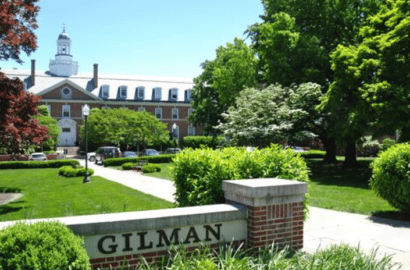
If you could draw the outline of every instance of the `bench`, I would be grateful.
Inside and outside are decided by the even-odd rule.
[[[131,168],[133,169],[131,170],[138,172],[142,172],[142,168],[143,166],[148,164],[148,160],[139,160],[137,164]]]

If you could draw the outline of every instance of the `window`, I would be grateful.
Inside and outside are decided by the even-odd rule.
[[[69,117],[71,116],[70,105],[63,105],[62,108],[62,117]]]
[[[136,90],[135,99],[139,100],[143,100],[145,97],[145,88],[143,87],[137,87]]]
[[[169,100],[172,101],[177,101],[178,97],[178,90],[177,88],[173,88],[169,90]]]
[[[186,90],[185,91],[185,100],[186,102],[190,102],[191,100],[191,98],[192,90],[190,89]]]
[[[188,126],[188,136],[194,136],[195,134],[195,129],[192,124]]]
[[[62,132],[67,132],[67,133],[71,132],[71,129],[69,128],[62,128]]]
[[[138,108],[138,111],[145,111],[145,107],[142,107],[142,106]]]
[[[72,89],[71,89],[67,87],[66,87],[62,89],[61,92],[61,97],[64,99],[70,99],[72,95]]]
[[[155,115],[158,119],[162,119],[162,108],[155,108]]]
[[[127,86],[120,86],[119,89],[119,98],[122,99],[126,99],[127,97]]]
[[[179,119],[179,113],[178,108],[172,108],[172,119]]]
[[[49,112],[50,117],[51,115],[51,105],[47,104],[49,105],[46,105]]]
[[[192,114],[193,110],[194,109],[190,108],[188,110],[188,115],[186,116],[190,116]]]
[[[157,87],[153,89],[153,99],[156,100],[161,100],[162,96],[162,89],[159,87]]]
[[[106,99],[109,97],[109,85],[102,85],[101,88],[101,98]]]
[[[174,139],[175,137],[178,141],[179,139],[179,127],[180,126],[176,125],[176,131],[175,129]]]

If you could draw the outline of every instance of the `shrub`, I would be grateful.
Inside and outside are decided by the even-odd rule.
[[[192,148],[194,149],[204,147],[213,148],[213,149],[217,147],[224,139],[224,137],[203,136],[202,136],[187,136],[183,138],[183,144],[184,148]]]
[[[381,197],[388,201],[393,206],[406,213],[410,213],[410,144],[406,143],[404,144],[397,144],[389,148],[388,150],[381,152],[371,165],[373,173],[370,182],[372,189]]]
[[[260,150],[259,149],[249,152],[244,148],[226,148],[218,150],[206,149],[186,149],[179,153],[174,159],[175,166],[173,170],[173,175],[175,182],[177,203],[181,206],[188,206],[221,203],[225,201],[222,189],[222,180],[264,178],[278,178],[308,182],[308,170],[304,160],[290,149],[283,149],[278,145],[272,145],[271,147]]]
[[[75,168],[74,168],[70,166],[64,166],[59,169],[59,175],[67,177],[74,177],[81,176],[85,176],[85,167]],[[88,168],[88,175],[91,176],[94,174],[94,170],[90,168]]]
[[[175,156],[175,154],[163,154],[165,155],[151,156],[143,156],[135,158],[108,158],[104,160],[103,159],[103,164],[105,167],[114,166],[122,166],[122,164],[130,162],[132,163],[136,163],[140,160],[146,160],[150,162],[148,163],[167,163],[172,162],[172,160]]]
[[[388,149],[392,146],[396,144],[396,141],[393,139],[390,138],[386,138],[382,140],[381,149],[383,151],[384,151]]]
[[[142,165],[142,169],[143,173],[147,173],[160,172],[161,171],[161,167],[157,164],[148,164],[143,166]]]
[[[300,154],[301,156],[306,159],[315,158],[323,158],[326,154],[326,152],[325,151],[317,150],[308,150],[310,151],[302,152]]]
[[[79,161],[77,160],[51,160],[49,161],[12,161],[0,162],[0,169],[14,169],[35,168],[59,168],[63,166],[70,166],[75,167],[80,165]]]
[[[73,234],[69,229],[59,222],[38,222],[33,224],[18,223],[0,231],[0,269],[23,269],[27,270],[34,269],[50,270],[59,269],[90,269],[89,258],[83,245],[83,240],[79,237]]]
[[[122,164],[122,169],[125,170],[131,170],[133,168],[134,164],[135,163],[129,162]]]

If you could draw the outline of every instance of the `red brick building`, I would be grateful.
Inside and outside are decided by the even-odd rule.
[[[175,136],[180,140],[187,135],[195,135],[198,131],[185,119],[193,111],[190,104],[191,98],[191,90],[194,85],[192,79],[145,77],[140,76],[100,74],[98,70],[98,64],[94,64],[93,73],[78,73],[78,64],[70,54],[71,41],[64,29],[57,39],[57,53],[54,60],[50,60],[50,70],[45,72],[37,71],[35,67],[35,60],[32,60],[31,71],[11,69],[13,70],[1,70],[10,78],[19,77],[24,83],[25,90],[41,97],[40,104],[47,105],[52,117],[58,120],[58,124],[60,128],[59,146],[73,146],[79,141],[79,125],[83,122],[82,107],[86,104],[91,108],[119,108],[124,107],[138,111],[144,110],[152,113],[168,125],[169,132],[175,122],[177,127]]]

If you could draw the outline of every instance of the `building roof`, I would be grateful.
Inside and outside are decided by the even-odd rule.
[[[127,97],[125,100],[135,100],[135,92],[137,87],[145,87],[145,96],[144,101],[148,101],[152,100],[152,92],[153,88],[161,87],[162,91],[162,96],[160,101],[168,101],[168,94],[170,89],[177,88],[178,90],[178,97],[176,101],[181,102],[185,102],[185,90],[190,90],[194,85],[192,79],[180,78],[169,78],[146,76],[123,75],[103,74],[98,74],[98,87],[96,88],[94,83],[93,74],[91,73],[81,73],[68,77],[60,77],[53,75],[48,72],[38,71],[35,72],[35,85],[31,85],[31,71],[14,69],[0,70],[10,78],[17,77],[27,84],[27,91],[37,94],[65,80],[69,80],[95,96],[101,97],[100,88],[104,85],[109,85],[109,95],[108,99],[113,100],[123,100],[118,98],[118,91],[120,86],[127,86]]]

